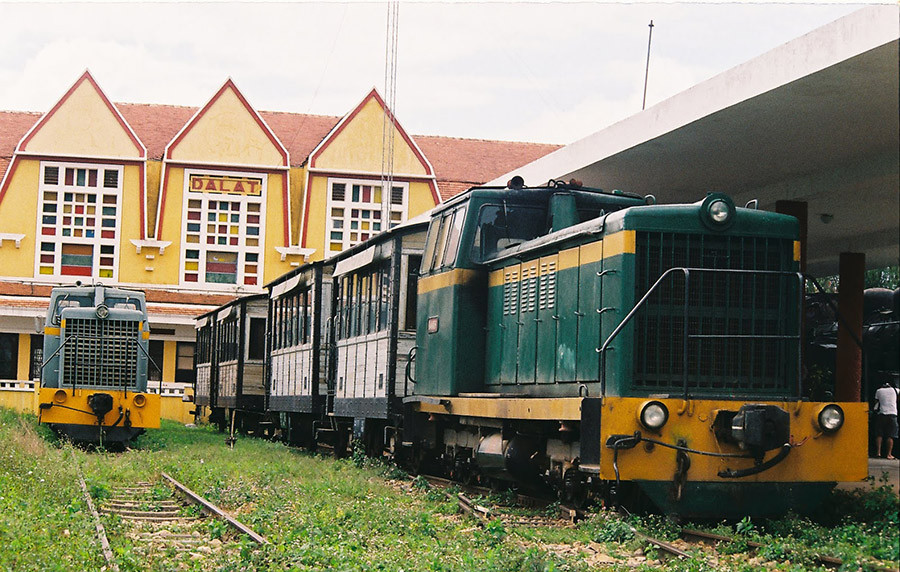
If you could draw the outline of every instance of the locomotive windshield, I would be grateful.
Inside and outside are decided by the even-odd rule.
[[[60,320],[61,312],[66,308],[89,307],[93,306],[93,299],[88,296],[72,296],[67,294],[56,299],[52,312],[50,314],[50,320],[52,324],[59,324]]]
[[[492,257],[501,250],[512,247],[542,235],[546,233],[547,210],[538,206],[509,204],[505,201],[501,205],[489,204],[481,207],[472,248],[471,259],[475,262],[481,262]]]

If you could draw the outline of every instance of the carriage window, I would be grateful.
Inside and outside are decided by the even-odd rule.
[[[260,360],[264,359],[265,353],[265,318],[250,318],[249,327],[247,359],[254,360]]]
[[[504,249],[512,247],[542,235],[546,232],[546,210],[539,207],[504,204],[506,205],[485,205],[480,209],[478,224],[472,248],[472,258],[476,263],[489,259]]]

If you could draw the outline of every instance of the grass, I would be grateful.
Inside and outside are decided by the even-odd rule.
[[[164,471],[229,512],[272,542],[262,548],[242,539],[217,520],[202,520],[203,532],[224,546],[196,561],[163,551],[147,559],[129,537],[129,526],[116,518],[103,517],[121,570],[306,570],[569,571],[604,569],[713,570],[705,554],[660,565],[653,550],[633,535],[631,527],[664,539],[677,536],[677,528],[661,516],[628,519],[602,512],[573,528],[511,526],[494,520],[481,527],[473,518],[456,515],[455,504],[420,480],[409,480],[401,471],[361,457],[339,460],[307,454],[272,442],[242,438],[229,450],[222,435],[209,428],[186,428],[170,422],[140,438],[136,449],[118,453],[82,451],[56,442],[33,418],[0,410],[0,570],[100,570],[104,564],[77,482],[75,463],[80,463],[93,498],[107,498],[115,487],[138,481],[160,482],[159,473]],[[811,554],[819,550],[860,564],[875,558],[897,565],[897,508],[896,497],[875,493],[835,493],[833,521],[824,523],[792,516],[776,521],[744,521],[716,526],[719,531],[749,539],[762,539],[778,570],[802,570],[811,565]],[[716,569],[745,570],[765,569],[743,554],[722,549]],[[163,498],[169,491],[161,486],[152,496]],[[505,503],[502,495],[484,502]]]

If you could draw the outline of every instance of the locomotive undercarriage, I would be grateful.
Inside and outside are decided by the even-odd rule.
[[[577,422],[517,421],[463,417],[424,416],[419,416],[407,432],[407,443],[414,452],[406,457],[406,466],[412,470],[434,470],[449,478],[464,484],[477,484],[497,489],[515,487],[531,493],[543,494],[552,489],[561,502],[582,506],[591,498],[607,490],[600,482],[579,470],[580,432]]]

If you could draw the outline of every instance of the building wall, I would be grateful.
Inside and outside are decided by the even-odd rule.
[[[0,187],[0,232],[23,236],[18,247],[8,240],[0,241],[0,274],[4,280],[42,286],[92,281],[196,296],[199,292],[238,295],[261,291],[263,285],[306,261],[328,257],[329,180],[344,179],[380,186],[385,162],[385,126],[393,133],[393,180],[404,189],[402,220],[427,212],[439,202],[433,169],[419,148],[390,113],[374,89],[317,145],[309,157],[290,157],[284,145],[230,79],[180,128],[162,152],[148,156],[148,149],[87,71],[20,140],[9,170]],[[181,332],[165,334],[161,379],[168,384],[175,379],[177,341],[185,341],[184,320],[195,315],[188,304],[178,320],[165,314],[150,317],[153,328]],[[196,195],[192,189],[196,177],[251,178],[266,181],[258,213],[250,213],[248,205],[257,200],[248,192],[218,191]],[[17,373],[20,380],[30,379],[32,326],[24,328],[20,310],[0,304],[0,329],[19,333]],[[66,179],[68,169],[96,172],[87,194],[95,194],[96,228],[76,230],[70,217],[85,216],[92,203],[84,202],[83,212],[76,215],[74,199],[63,196],[84,191]],[[217,259],[213,264],[227,271],[208,273],[199,263],[192,282],[189,252],[193,250],[235,253],[237,261]],[[242,203],[238,245],[231,245],[232,213],[216,212],[216,218],[227,213],[228,221],[206,221],[212,203]],[[114,254],[100,248],[100,232],[112,230],[100,222],[104,195],[116,193],[115,215],[107,213],[115,223],[114,235],[103,239],[114,242]],[[227,227],[223,235],[214,232],[216,241],[225,237],[227,249],[212,245],[197,246],[197,236],[205,241],[220,224]],[[383,231],[390,227],[390,191],[385,189]],[[103,177],[109,169],[118,172],[115,189],[106,188]],[[202,220],[195,220],[198,209],[188,201],[202,201]],[[48,177],[46,168],[58,168],[58,180]],[[251,229],[251,215],[258,215],[258,229]],[[190,231],[188,224],[199,224],[203,232]],[[44,249],[51,242],[55,249],[51,254]],[[144,122],[141,133],[153,129]],[[102,257],[107,267],[97,269]]]

